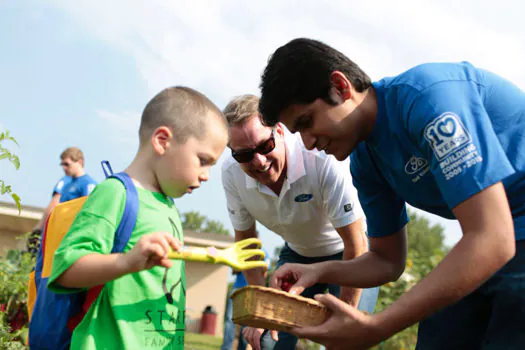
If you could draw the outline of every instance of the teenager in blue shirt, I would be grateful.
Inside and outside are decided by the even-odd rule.
[[[75,147],[69,147],[61,155],[61,165],[66,175],[70,177],[70,181],[64,184],[60,198],[60,203],[81,197],[89,195],[96,185],[97,183],[92,177],[85,173],[84,166],[84,157],[82,151]]]
[[[420,321],[417,349],[521,349],[525,343],[525,93],[499,76],[466,63],[437,63],[420,65],[392,78],[386,78],[374,83],[354,62],[338,51],[318,41],[307,39],[295,39],[278,49],[270,59],[262,76],[260,110],[267,124],[272,125],[281,120],[292,131],[300,132],[307,148],[323,150],[341,160],[350,155],[352,175],[367,219],[370,242],[370,251],[355,260],[330,262],[314,265],[285,265],[273,276],[273,283],[277,285],[292,275],[296,282],[291,291],[297,292],[314,283],[334,283],[359,288],[375,286],[398,279],[404,271],[406,258],[406,203],[443,217],[458,220],[463,232],[462,238],[437,267],[423,280],[381,313],[367,315],[329,295],[318,296],[319,300],[333,311],[328,321],[319,326],[292,330],[297,336],[310,338],[326,345],[331,349],[367,348]]]
[[[48,217],[57,204],[84,196],[88,196],[97,184],[95,180],[85,173],[84,166],[84,156],[82,151],[76,147],[69,147],[62,152],[60,156],[61,161],[60,164],[65,174],[57,183],[53,189],[51,199],[48,205],[45,209],[41,219],[33,229],[28,239],[27,246],[27,250],[33,254],[37,254],[40,243],[40,238]]]

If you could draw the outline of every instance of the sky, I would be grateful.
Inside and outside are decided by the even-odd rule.
[[[20,157],[22,167],[17,171],[5,161],[0,161],[0,178],[9,183],[25,204],[45,207],[49,201],[52,188],[62,175],[58,156],[67,146],[77,146],[85,152],[87,172],[99,182],[104,178],[99,161],[109,160],[115,170],[123,170],[133,159],[138,148],[137,132],[141,111],[149,99],[167,86],[186,85],[203,92],[222,109],[233,96],[249,93],[258,94],[260,75],[269,56],[280,46],[297,37],[308,37],[321,40],[341,51],[357,63],[375,80],[395,75],[417,64],[444,61],[466,61],[500,74],[525,90],[525,28],[522,17],[525,12],[525,2],[516,0],[446,0],[434,1],[390,0],[364,1],[341,0],[321,1],[245,1],[221,0],[210,1],[62,0],[37,1],[27,0],[3,0],[0,6],[0,129],[9,130],[20,145],[4,144]],[[210,181],[192,194],[175,201],[181,212],[196,211],[222,223],[232,232],[220,179],[220,165],[225,156],[212,170]],[[454,245],[461,233],[458,223],[428,215],[432,223],[444,225],[447,245]],[[261,238],[269,252],[283,243],[277,235],[261,228]],[[0,201],[9,201],[9,197],[1,196]]]

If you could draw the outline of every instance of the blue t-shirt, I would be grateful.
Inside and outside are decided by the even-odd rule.
[[[525,239],[525,93],[508,81],[490,72],[476,68],[466,62],[457,64],[449,63],[435,63],[420,65],[396,77],[384,79],[373,84],[376,92],[378,108],[376,123],[369,138],[359,144],[351,155],[351,170],[368,223],[369,236],[376,237],[390,235],[402,228],[408,221],[405,203],[446,218],[455,219],[451,209],[475,194],[495,183],[502,181],[506,191],[513,217],[516,239]]]
[[[53,190],[52,195],[58,194],[62,194],[62,191],[65,186],[71,181],[71,177],[66,175],[65,175],[58,181]]]
[[[89,195],[95,187],[97,183],[94,179],[86,174],[76,178],[72,178],[68,183],[63,186],[61,195],[60,200],[61,203],[81,197]]]
[[[236,274],[236,277],[233,285],[233,289],[238,289],[248,285],[248,284],[243,272],[241,272]]]

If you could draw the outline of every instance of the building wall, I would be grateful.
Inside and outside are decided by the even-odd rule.
[[[25,240],[20,238],[21,236],[16,232],[15,232],[0,228],[0,256],[5,255],[6,250],[13,249],[25,249],[26,244]]]
[[[215,335],[221,337],[223,333],[223,322],[226,303],[228,280],[231,268],[221,265],[215,265],[196,262],[186,263],[187,295],[186,305],[187,304],[186,316],[187,330],[191,332],[198,332],[199,330],[202,313],[207,305],[213,306],[217,314],[216,318]]]
[[[0,203],[0,255],[4,255],[6,250],[11,249],[25,249],[26,245],[25,233],[31,231],[38,222],[41,215],[39,212],[35,212],[31,210],[23,210],[20,214],[16,208],[2,208]]]

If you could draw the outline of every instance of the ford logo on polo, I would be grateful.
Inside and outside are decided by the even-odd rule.
[[[313,198],[313,194],[299,194],[301,195],[297,195],[294,200],[296,201],[294,202],[306,202],[312,199]]]
[[[428,166],[428,162],[426,159],[412,155],[408,161],[405,166],[405,173],[408,175],[412,175],[419,171]]]

